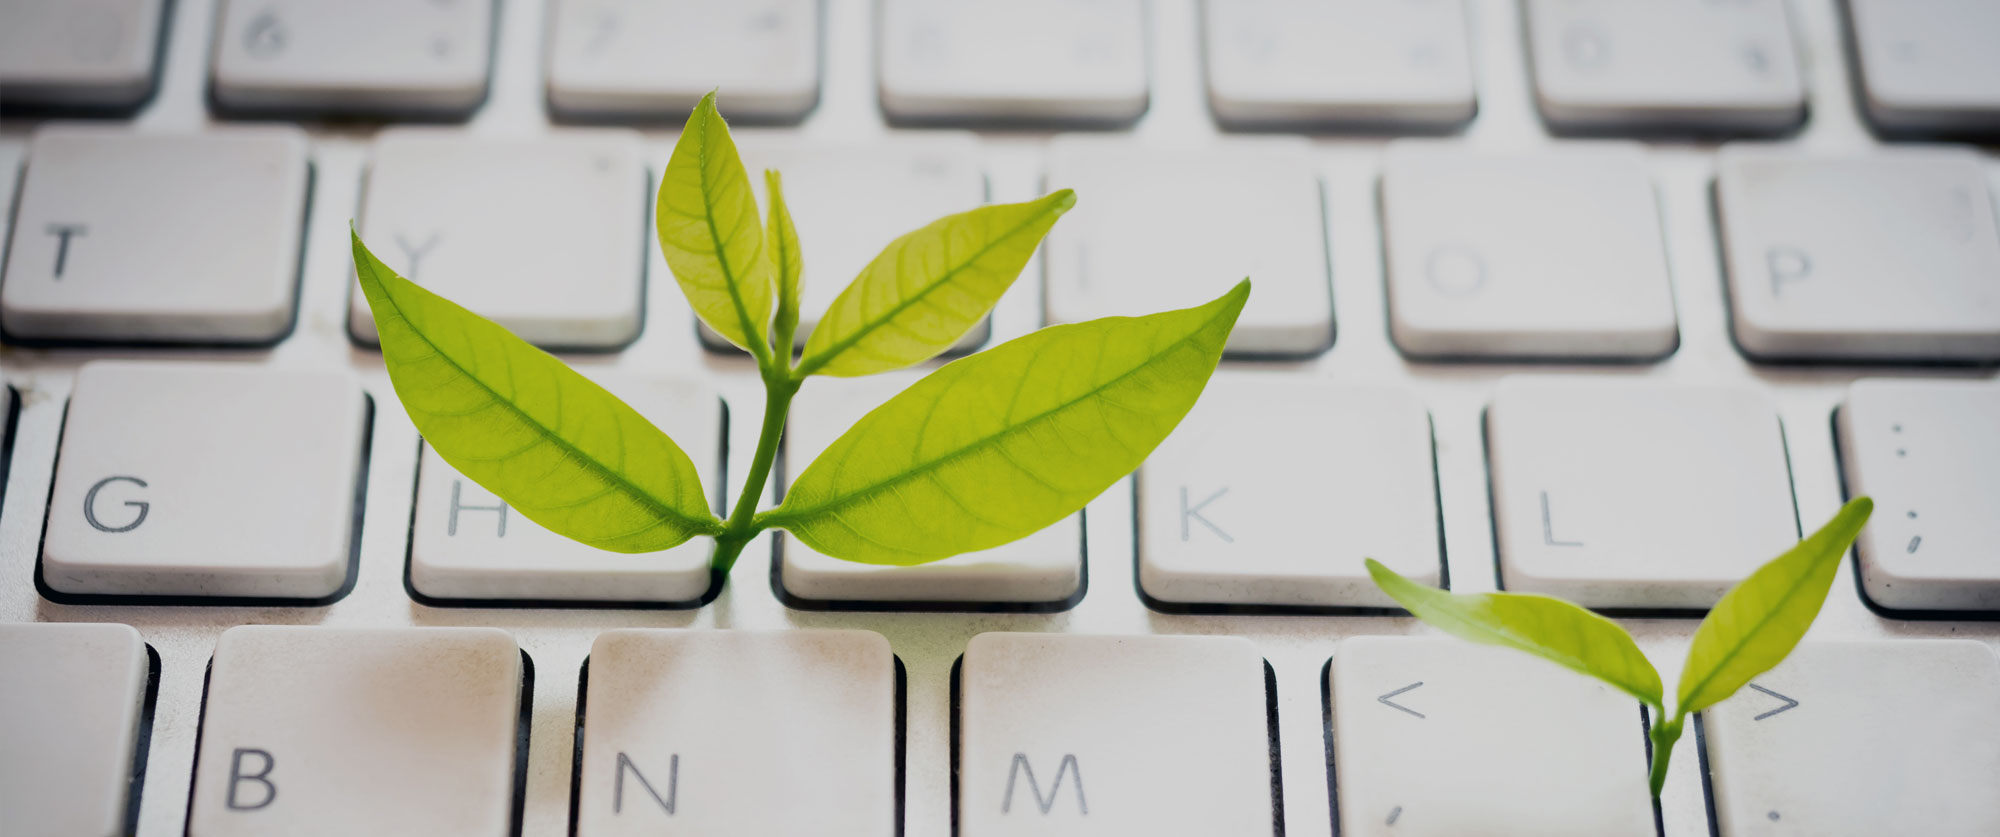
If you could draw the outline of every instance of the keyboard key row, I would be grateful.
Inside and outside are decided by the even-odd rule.
[[[1535,102],[1555,131],[1776,133],[1805,120],[1807,94],[1795,21],[1782,0],[1637,5],[1617,0],[1525,0],[1519,9]],[[1237,127],[1342,127],[1448,130],[1469,122],[1477,108],[1469,11],[1461,0],[1382,4],[1353,0],[1206,0],[1199,11],[1207,96],[1218,121]],[[1150,103],[1149,10],[1141,0],[943,4],[887,0],[874,7],[878,93],[885,115],[903,122],[977,124],[1014,121],[1125,124],[1141,117]],[[464,118],[485,100],[498,22],[492,0],[330,2],[326,0],[220,0],[207,71],[215,105],[231,113],[311,113]],[[560,118],[675,120],[709,89],[728,90],[733,114],[754,119],[796,122],[817,104],[821,84],[823,8],[811,0],[697,0],[669,5],[636,0],[551,0],[544,84],[548,105]],[[2000,12],[1983,0],[1849,0],[1842,4],[1859,105],[1883,133],[1989,133],[2000,128],[2000,65],[1986,46],[2000,30]],[[169,4],[156,0],[11,0],[0,8],[0,81],[6,105],[128,109],[142,104],[156,84],[160,34]]]
[[[91,362],[77,375],[59,450],[40,571],[54,594],[326,600],[349,584],[370,422],[368,398],[346,373],[274,370],[228,364]],[[1562,595],[1592,607],[1697,611],[1798,537],[1787,448],[1774,404],[1760,389],[1583,376],[1512,376],[1497,383],[1486,413],[1486,444],[1499,577],[1505,588]],[[1389,608],[1361,564],[1371,556],[1415,578],[1444,580],[1429,412],[1412,392],[1224,370],[1185,422],[1137,474],[1133,507],[1138,589],[1154,607]],[[1987,429],[2000,425],[2000,389],[1989,382],[1864,380],[1853,387],[1837,419],[1849,493],[1873,495],[1885,511],[1859,545],[1865,593],[1890,610],[1992,610],[2000,600],[2000,576],[1991,561],[2000,454]],[[646,557],[609,554],[562,539],[521,517],[426,448],[420,456],[408,560],[411,589],[426,602],[618,602],[693,606],[711,589],[705,540]],[[1016,543],[911,569],[849,564],[781,539],[776,569],[778,591],[795,607],[1067,609],[1084,594],[1084,522],[1080,515]],[[686,382],[629,379],[606,382],[689,450],[710,486],[724,485],[722,406],[713,388]],[[778,474],[782,481],[913,376],[907,372],[869,384],[807,394],[794,412]]]
[[[509,634],[493,628],[375,629],[245,626],[223,632],[212,658],[193,769],[190,835],[506,834],[521,781],[532,667]],[[867,631],[809,629],[782,632],[614,630],[596,637],[577,696],[576,830],[582,836],[675,833],[881,835],[897,829],[903,696],[898,663],[884,637]],[[960,835],[1258,834],[1272,828],[1280,798],[1272,737],[1282,719],[1271,716],[1274,673],[1244,638],[984,633],[968,642],[954,677],[953,804]],[[1633,699],[1527,655],[1445,639],[1362,636],[1332,645],[1323,695],[1334,807],[1343,834],[1652,835],[1642,714]],[[2000,775],[2000,656],[1974,640],[1811,642],[1736,696],[1702,714],[1693,746],[1708,764],[1715,820],[1726,835],[1765,833],[1775,823],[1815,834],[1986,834],[2000,826],[2000,800],[1984,792]],[[0,806],[43,833],[112,833],[123,820],[145,702],[147,651],[137,632],[123,625],[0,625],[0,661],[14,677],[0,695]],[[153,761],[147,771],[186,769]]]
[[[145,136],[101,128],[55,127],[34,136],[0,297],[0,324],[14,341],[264,345],[284,338],[294,320],[311,151],[296,128],[249,128],[194,135]],[[1389,336],[1410,359],[1656,360],[1680,344],[1671,273],[1647,159],[1638,147],[1608,143],[1533,154],[1476,153],[1451,144],[1413,140],[1388,147],[1379,184]],[[1966,149],[1895,150],[1867,156],[1820,157],[1730,145],[1716,157],[1716,211],[1735,341],[1749,357],[1772,361],[1990,362],[2000,358],[2000,228],[1979,155]],[[573,130],[534,140],[475,140],[445,129],[397,128],[376,140],[360,209],[360,229],[390,266],[551,349],[617,351],[642,333],[648,234],[648,152],[633,132]],[[1101,137],[1061,136],[1049,146],[1048,183],[1093,195],[1048,237],[1043,318],[1056,324],[1130,312],[1134,298],[1158,309],[1200,301],[1219,277],[1254,276],[1259,286],[1229,342],[1232,359],[1310,357],[1335,340],[1328,234],[1316,161],[1302,140],[1235,140],[1204,149],[1138,148]],[[748,163],[785,169],[798,213],[824,221],[801,227],[822,279],[808,282],[805,324],[892,237],[987,198],[978,144],[970,135],[934,134],[861,147],[746,141]],[[357,343],[373,345],[373,323],[361,294],[350,291],[349,329]],[[975,350],[990,334],[982,323],[956,349]],[[1148,211],[1165,200],[1185,208],[1169,215]]]

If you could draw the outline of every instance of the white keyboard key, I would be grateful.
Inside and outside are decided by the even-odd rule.
[[[762,170],[780,170],[786,202],[796,222],[805,268],[796,344],[802,348],[817,321],[843,289],[894,239],[947,215],[969,211],[986,203],[987,185],[978,140],[971,134],[926,133],[894,136],[864,144],[781,141],[746,135],[739,146],[760,206],[769,207]],[[984,319],[951,348],[953,352],[968,352],[984,344],[990,336],[990,323]],[[698,328],[705,345],[720,351],[739,351],[703,324]]]
[[[986,632],[971,639],[962,659],[957,813],[960,837],[1019,835],[1205,837],[1270,833],[1273,820],[1272,754],[1268,731],[1264,661],[1250,641],[1234,637],[1103,636]]]
[[[844,562],[821,554],[787,536],[780,546],[778,587],[786,597],[805,600],[794,607],[837,601],[935,605],[944,608],[967,603],[1004,603],[1052,610],[1072,605],[1083,592],[1083,527],[1081,513],[1015,542],[922,565],[905,567]],[[794,404],[784,440],[782,475],[792,479],[861,417],[916,380],[911,374],[874,377],[868,383],[848,382],[837,388],[808,388]]]
[[[1526,0],[1523,11],[1536,100],[1543,117],[1556,129],[1587,131],[1648,130],[1778,132],[1798,126],[1806,117],[1806,92],[1784,0],[1632,3],[1625,0]]]
[[[2000,386],[1992,382],[1969,382],[1863,379],[1852,385],[1836,419],[1847,494],[1872,497],[1880,510],[1856,542],[1863,591],[1875,605],[1900,610],[2000,610]]]
[[[435,0],[420,3],[407,0],[221,0],[210,66],[210,94],[216,105],[231,110],[354,114],[469,115],[486,97],[493,39],[495,0]]]
[[[1757,835],[1814,835],[1818,837],[1871,837],[1889,834],[1966,837],[2000,834],[2000,724],[2000,660],[1989,646],[1964,639],[1806,643],[1781,664],[1701,716],[1718,837]]]
[[[646,243],[650,235],[648,178],[637,134],[621,130],[573,131],[533,140],[476,140],[449,129],[405,128],[385,131],[375,145],[359,222],[362,236],[384,263],[408,278],[492,320],[544,348],[596,351],[618,350],[637,338],[642,327]],[[350,329],[358,341],[374,346],[377,336],[367,301],[357,284],[350,289]]]
[[[1981,156],[1962,149],[1893,150],[1866,157],[1810,157],[1750,147],[1727,147],[1718,154],[1716,195],[1736,341],[1745,353],[1756,359],[1920,361],[1988,361],[2000,359],[2000,231]]]
[[[165,0],[0,0],[0,107],[41,106],[120,109],[140,106],[155,89]]]
[[[1074,187],[1084,198],[1051,232],[1045,248],[1045,318],[1049,324],[1081,322],[1107,316],[1124,316],[1203,304],[1248,275],[1256,286],[1227,344],[1230,357],[1318,355],[1332,345],[1334,326],[1319,180],[1306,143],[1283,139],[1229,141],[1204,150],[1166,150],[1135,146],[1125,140],[1073,136],[1057,138],[1049,147],[1047,180],[1049,188]]]
[[[1636,701],[1608,686],[1516,651],[1438,638],[1356,637],[1340,641],[1332,659],[1328,696],[1340,834],[1355,837],[1452,837],[1475,834],[1497,837],[1634,837],[1655,835],[1642,714]]]
[[[212,659],[195,772],[188,833],[192,837],[343,837],[356,834],[507,835],[512,826],[523,680],[522,655],[512,636],[495,628],[339,628],[248,625],[224,631]]]
[[[1385,157],[1381,194],[1391,332],[1399,349],[1417,358],[1571,358],[1645,360],[1669,355],[1678,345],[1678,326],[1655,194],[1642,152],[1631,146],[1582,146],[1537,154],[1491,155],[1468,153],[1436,142],[1393,145]]]
[[[1509,377],[1498,383],[1486,418],[1497,548],[1506,589],[1551,594],[1597,608],[1706,608],[1755,568],[1794,545],[1799,537],[1786,449],[1774,406],[1763,392],[1750,388],[1666,384],[1628,379]]]
[[[1367,0],[1205,0],[1202,7],[1208,100],[1213,113],[1225,123],[1253,127],[1276,125],[1335,125],[1446,129],[1469,121],[1477,110],[1464,0],[1419,0],[1389,4]]]
[[[0,322],[12,338],[29,340],[164,343],[271,343],[290,332],[296,311],[301,241],[309,188],[308,149],[304,134],[292,127],[241,128],[200,135],[139,135],[115,128],[63,127],[40,130],[29,145],[28,163],[0,297]]]
[[[880,837],[898,832],[897,715],[900,708],[894,657],[884,637],[869,631],[804,629],[779,632],[618,630],[600,634],[591,649],[582,718],[580,786],[576,811],[579,837],[635,837],[668,834],[738,837],[809,834],[830,837]]]
[[[1894,132],[1992,132],[2000,129],[2000,52],[1992,47],[2000,38],[2000,6],[1986,0],[1846,0],[1858,89],[1865,113],[1875,126]]]
[[[555,0],[550,4],[546,86],[549,106],[560,114],[596,118],[638,118],[682,120],[708,91],[720,89],[720,102],[731,119],[798,120],[817,103],[820,84],[820,5],[818,0],[698,0],[666,4],[654,0]]]
[[[1423,403],[1407,391],[1260,376],[1225,376],[1214,379],[1195,408],[1138,473],[1138,582],[1147,597],[1173,603],[1359,607],[1395,607],[1370,580],[1363,559],[1374,558],[1410,577],[1437,585],[1442,567],[1430,420]]]
[[[85,365],[78,373],[65,420],[44,545],[43,570],[47,586],[62,593],[320,599],[338,594],[351,575],[359,482],[369,430],[369,400],[351,376],[343,372],[292,371],[223,364],[100,361]]]
[[[1145,7],[1141,0],[1010,0],[1004,3],[921,0],[878,0],[877,69],[881,107],[891,120],[914,122],[990,122],[1001,121],[1123,123],[1134,121],[1146,111],[1149,100]]]
[[[544,529],[456,470],[426,444],[421,455],[410,549],[409,582],[414,591],[424,596],[450,600],[616,601],[667,603],[690,602],[701,598],[710,586],[709,562],[714,541],[700,537],[663,552],[624,554],[588,547]],[[612,381],[607,387],[664,431],[697,463],[705,486],[722,486],[721,399],[713,389],[690,381]]]
[[[0,624],[0,730],[0,815],[10,833],[24,835],[76,835],[102,837],[126,832],[137,742],[149,674],[148,653],[137,631],[123,624]]]

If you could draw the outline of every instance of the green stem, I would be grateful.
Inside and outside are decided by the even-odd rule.
[[[773,465],[791,402],[802,382],[792,377],[788,370],[766,367],[763,375],[766,392],[765,410],[757,449],[747,472],[744,488],[722,532],[716,536],[717,546],[710,565],[715,571],[724,575],[728,573],[746,545],[763,527],[756,519],[756,511]]]
[[[1674,746],[1683,732],[1684,716],[1678,716],[1670,722],[1653,726],[1649,732],[1652,748],[1652,758],[1650,778],[1650,788],[1652,796],[1657,800],[1661,795]],[[1665,713],[1655,706],[1655,716],[1661,718]]]

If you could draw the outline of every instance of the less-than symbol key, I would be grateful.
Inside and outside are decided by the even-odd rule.
[[[1409,685],[1399,688],[1377,697],[1378,702],[1421,719],[1428,717],[1422,713],[1392,701],[1389,699],[1411,691],[1424,685],[1422,680]],[[1395,819],[1392,813],[1391,825]],[[1400,812],[1400,807],[1396,810]]]

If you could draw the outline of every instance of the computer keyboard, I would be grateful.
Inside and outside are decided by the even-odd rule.
[[[6,474],[0,501],[0,834],[11,835],[1241,835],[1991,835],[2000,833],[2000,221],[2000,4],[1989,0],[1019,0],[979,3],[932,0],[0,0],[0,195],[11,201],[0,285]],[[350,220],[387,264],[554,350],[673,434],[722,503],[740,489],[762,402],[755,364],[697,326],[652,239],[651,200],[684,112],[715,86],[751,169],[781,167],[804,248],[807,323],[890,238],[944,213],[1074,187],[1080,201],[962,353],[1057,323],[1190,305],[1250,275],[1256,286],[1210,392],[1145,467],[1070,519],[1017,543],[912,569],[841,563],[779,536],[757,540],[719,586],[701,541],[649,556],[603,554],[543,531],[425,449],[389,386],[347,255]],[[1646,714],[1626,695],[1524,656],[1449,640],[1389,606],[1360,559],[1454,589],[1552,592],[1615,615],[1670,677],[1700,616],[1729,585],[1861,493],[1879,504],[1805,646],[1698,721],[1656,807],[1646,795]],[[920,371],[810,383],[798,397],[776,484]]]

